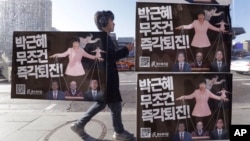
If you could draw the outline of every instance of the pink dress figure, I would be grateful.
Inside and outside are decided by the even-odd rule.
[[[95,52],[96,54],[94,55],[98,58],[101,58],[101,56],[102,58],[101,53],[105,53],[106,52],[102,50],[98,47],[93,51],[90,52]]]
[[[66,69],[65,74],[71,76],[80,76],[85,74],[84,68],[83,68],[81,60],[82,60],[82,57],[86,57],[91,59],[95,59],[95,57],[91,55],[86,52],[81,48],[75,49],[71,48],[67,48],[69,49],[63,53],[58,53],[57,56],[59,58],[68,56],[69,61],[67,66]]]
[[[208,22],[209,21],[203,20],[205,21],[201,24],[198,20],[194,20],[196,21],[192,21],[194,22],[188,25],[184,25],[184,29],[190,29],[194,28],[195,32],[193,39],[191,43],[191,44],[193,47],[202,48],[211,46],[211,44],[207,35],[207,30],[210,29],[216,31],[218,31],[219,33],[220,29],[216,27],[215,27]]]
[[[209,98],[213,98],[214,99],[219,100],[222,98],[218,96],[217,96],[212,93],[207,89],[203,92],[199,90],[195,90],[192,94],[185,96],[185,99],[191,99],[195,98],[196,102],[196,103],[193,110],[192,115],[198,117],[202,117],[209,116],[211,113],[211,111],[209,107],[208,102]]]
[[[207,35],[207,33],[208,29],[219,32],[222,30],[221,29],[216,27],[212,25],[204,18],[205,14],[204,12],[200,12],[199,14],[198,12],[198,20],[194,20],[191,24],[187,25],[184,25],[176,27],[175,29],[193,29],[194,27],[195,33],[191,43],[192,46],[195,47],[199,48],[203,48],[211,46],[211,44]],[[223,29],[222,31],[225,32]]]
[[[192,115],[196,117],[205,117],[211,115],[211,111],[209,107],[208,102],[209,98],[211,98],[217,100],[229,100],[225,97],[219,96],[214,95],[210,90],[206,89],[206,82],[204,81],[199,83],[199,89],[196,89],[192,94],[188,95],[182,96],[176,99],[177,100],[191,99],[195,98],[196,102],[193,110]]]

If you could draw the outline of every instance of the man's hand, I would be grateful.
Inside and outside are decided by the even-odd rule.
[[[134,44],[132,42],[131,44],[127,44],[126,46],[129,51],[132,51],[134,48]]]

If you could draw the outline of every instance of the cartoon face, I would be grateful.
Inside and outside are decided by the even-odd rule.
[[[79,42],[75,41],[74,43],[73,41],[72,47],[76,49],[79,48],[80,44]]]
[[[96,90],[98,88],[98,84],[97,80],[91,80],[90,84],[90,88],[93,90]]]
[[[72,90],[76,90],[77,86],[76,82],[74,81],[73,80],[70,84],[70,89]]]
[[[58,88],[58,83],[56,82],[52,82],[51,86],[52,90],[57,90]]]
[[[222,61],[223,57],[223,53],[221,51],[217,51],[216,56],[217,61]]]

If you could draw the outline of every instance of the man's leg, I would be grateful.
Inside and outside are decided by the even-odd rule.
[[[122,109],[121,102],[117,102],[115,103],[108,103],[108,105],[111,111],[112,118],[114,130],[115,131],[113,135],[113,138],[117,140],[130,140],[134,138],[134,135],[125,130],[124,129],[122,121],[121,113]]]
[[[81,119],[79,119],[76,123],[78,126],[83,127],[90,121],[92,117],[96,115],[98,113],[105,108],[106,104],[101,102],[97,102],[91,106],[84,114]]]
[[[88,135],[84,130],[84,126],[90,121],[93,116],[94,116],[103,109],[104,109],[106,105],[105,103],[98,102],[94,104],[87,110],[88,111],[84,113],[83,117],[76,122],[71,125],[71,129],[83,139],[85,139]]]
[[[117,102],[115,103],[108,103],[108,107],[109,107],[111,111],[112,119],[114,130],[117,133],[122,133],[124,130],[124,126],[123,128],[121,113],[122,109],[121,102]]]

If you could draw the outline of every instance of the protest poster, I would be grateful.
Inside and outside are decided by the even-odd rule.
[[[179,1],[174,1],[168,3],[168,1],[163,2],[148,2],[138,1],[136,5],[136,71],[149,71],[172,72],[230,72],[230,63],[232,40],[230,9],[229,5],[196,3],[184,1],[184,3],[172,3]]]
[[[199,140],[206,140],[229,139],[229,128],[231,124],[232,96],[232,74],[226,73],[206,73],[202,74],[194,73],[185,74],[169,73],[144,73],[138,74],[137,83],[137,141],[180,141],[182,137],[178,136],[185,130],[184,141]],[[223,127],[223,134],[217,134],[216,128]],[[200,128],[204,129],[201,135],[197,132]]]
[[[16,31],[13,36],[13,57],[11,83],[11,98],[41,99],[56,100],[73,100],[96,101],[103,101],[106,94],[106,58],[107,54],[106,50],[107,38],[107,34],[103,32],[38,32],[32,31],[28,32]]]

